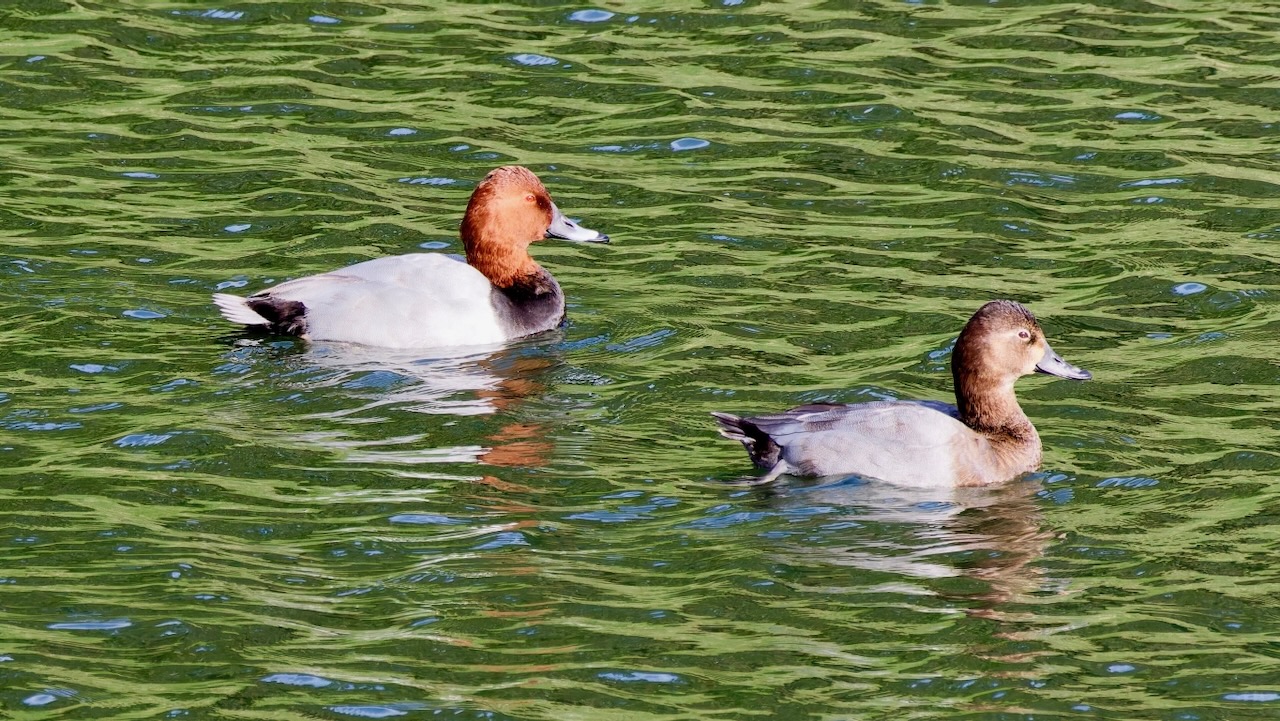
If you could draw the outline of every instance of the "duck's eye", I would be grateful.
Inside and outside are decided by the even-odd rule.
[[[1020,330],[1018,334],[1019,338],[1026,340],[1030,339],[1031,335],[1029,331],[1025,330]]]
[[[531,202],[531,203],[536,201],[536,197],[534,194],[530,193],[525,195],[525,199],[527,202]]]

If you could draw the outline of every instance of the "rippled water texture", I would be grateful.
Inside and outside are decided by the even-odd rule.
[[[0,14],[0,708],[14,718],[948,719],[1271,719],[1280,717],[1280,489],[1276,293],[1280,235],[1280,4],[1218,0],[609,3],[201,2],[7,0]],[[615,237],[611,247],[540,243],[535,254],[565,285],[572,320],[564,330],[458,359],[242,338],[209,304],[211,291],[242,292],[363,259],[422,249],[457,251],[456,228],[471,188],[492,166],[530,165],[569,214]],[[1046,444],[1043,473],[992,491],[908,492],[851,479],[744,486],[746,455],[714,433],[707,411],[766,411],[811,401],[950,396],[949,347],[964,319],[991,297],[1016,297],[1038,313],[1056,350],[1096,374],[1085,384],[1034,376],[1018,389]]]

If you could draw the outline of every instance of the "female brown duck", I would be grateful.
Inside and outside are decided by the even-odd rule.
[[[1024,375],[1041,372],[1076,380],[1089,380],[1092,374],[1063,360],[1048,344],[1035,317],[1016,301],[1000,300],[985,304],[966,324],[955,344],[952,361],[957,406],[925,401],[886,401],[855,404],[810,404],[776,414],[746,418],[715,412],[723,436],[742,442],[755,464],[770,471],[759,482],[768,482],[783,474],[816,476],[856,474],[909,486],[976,486],[1006,481],[1040,466],[1042,441],[1014,395],[1014,381]]]

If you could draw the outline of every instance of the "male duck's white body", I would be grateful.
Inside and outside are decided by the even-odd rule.
[[[213,297],[227,319],[247,325],[264,325],[272,323],[247,304],[255,298],[268,297],[276,301],[296,301],[305,307],[305,331],[300,334],[311,340],[339,341],[395,348],[486,344],[504,342],[509,336],[501,324],[491,296],[492,282],[460,257],[439,253],[419,253],[382,258],[359,263],[339,270],[287,281],[249,298],[220,294]]]
[[[493,344],[557,327],[564,319],[564,295],[555,279],[528,256],[528,244],[549,235],[579,241],[608,242],[607,236],[573,223],[561,214],[536,176],[520,166],[507,166],[490,172],[472,194],[461,228],[467,258],[439,253],[416,253],[371,260],[333,271],[284,282],[248,297],[220,294],[212,296],[224,317],[233,322],[314,340],[337,341],[395,348],[417,348]]]

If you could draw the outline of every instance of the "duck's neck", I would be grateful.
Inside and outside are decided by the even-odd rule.
[[[467,263],[487,277],[495,288],[504,289],[530,284],[531,280],[545,271],[537,264],[523,247],[503,246],[465,242]]]
[[[1033,425],[1018,404],[1014,391],[1014,379],[987,377],[981,374],[965,375],[955,373],[955,389],[960,421],[974,430],[994,439],[1006,439],[1022,443],[1032,441],[1039,448],[1039,437]]]

